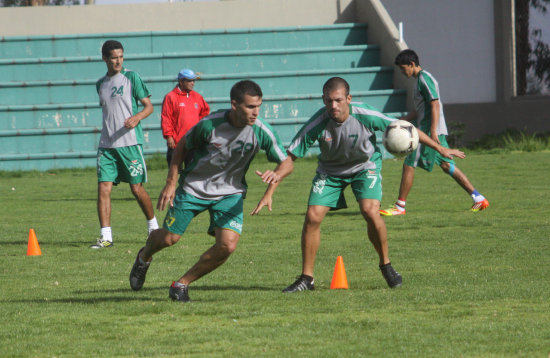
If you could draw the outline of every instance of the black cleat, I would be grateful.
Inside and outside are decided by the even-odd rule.
[[[395,271],[391,265],[391,263],[389,263],[381,266],[380,265],[380,269],[387,283],[390,288],[394,288],[398,287],[402,285],[402,277],[399,273]]]
[[[129,279],[131,288],[136,291],[141,289],[145,281],[147,271],[150,265],[150,262],[145,263],[141,264],[139,259],[139,255],[143,249],[142,247],[138,253],[130,274]]]
[[[294,283],[289,286],[281,291],[284,293],[292,293],[300,291],[313,290],[315,289],[313,277],[301,274]]]
[[[189,302],[190,300],[188,293],[188,286],[186,285],[182,287],[175,287],[175,282],[173,282],[169,290],[169,296],[171,299],[175,301],[179,301],[185,303],[185,302]]]

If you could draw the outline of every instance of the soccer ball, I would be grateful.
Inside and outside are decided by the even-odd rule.
[[[383,135],[383,144],[387,150],[389,152],[395,156],[400,157],[405,156],[416,149],[418,145],[419,139],[418,133],[415,127],[410,122],[403,120],[397,120],[388,125]]]

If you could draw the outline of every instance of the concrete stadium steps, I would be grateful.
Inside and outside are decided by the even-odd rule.
[[[140,32],[129,33],[47,36],[25,37],[21,36],[5,38],[0,37],[0,59],[65,57],[82,56],[96,56],[100,54],[103,42],[109,39],[114,39],[123,43],[127,55],[135,54],[192,51],[233,50],[267,49],[274,48],[301,48],[310,43],[321,43],[328,47],[335,46],[367,44],[367,24],[351,24],[347,23],[324,26],[311,26],[267,28],[220,29],[192,31]]]
[[[125,55],[125,67],[134,70],[143,76],[173,76],[183,68],[187,67],[203,73],[232,73],[266,71],[272,71],[282,68],[286,70],[304,70],[330,68],[350,68],[378,66],[379,62],[379,45],[355,45],[353,46],[319,47],[309,47],[301,49],[275,49],[232,51],[155,53],[151,54],[131,55]],[[0,81],[47,81],[98,78],[105,73],[105,64],[99,55],[92,57],[75,57],[51,58],[0,60],[0,65],[4,69],[0,74]]]
[[[352,89],[361,88],[368,90],[376,90],[387,89],[387,85],[392,82],[393,68],[389,67],[364,67],[349,69],[333,69],[298,71],[256,72],[229,74],[205,74],[196,82],[195,89],[204,96],[207,101],[212,97],[218,97],[229,96],[230,89],[235,82],[242,79],[250,79],[259,83],[265,95],[274,95],[285,94],[289,92],[296,94],[318,94],[327,78],[334,76],[341,76],[349,82]],[[96,80],[62,80],[56,81],[0,82],[0,105],[27,105],[69,103],[97,102],[98,98],[95,86]],[[169,76],[162,76],[142,77],[152,94],[152,99],[162,99],[166,93],[173,89],[177,83],[176,74]]]

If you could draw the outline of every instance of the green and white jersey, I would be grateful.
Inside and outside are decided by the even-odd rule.
[[[247,185],[245,176],[251,162],[257,152],[261,149],[265,151],[269,161],[280,163],[286,159],[286,154],[280,143],[278,136],[269,124],[258,117],[253,125],[248,125],[243,128],[237,128],[230,124],[228,116],[229,110],[224,110],[205,117],[189,130],[185,136],[186,141],[185,145],[187,150],[193,151],[193,158],[183,171],[180,177],[179,183],[184,191],[196,197],[206,200],[218,200],[227,195],[240,194],[246,195]]]
[[[443,104],[440,97],[438,82],[436,80],[431,74],[423,70],[420,70],[417,80],[417,85],[414,89],[414,94],[413,92],[415,106],[417,113],[417,121],[418,119],[417,127],[429,135],[430,133],[432,115],[430,103],[434,100],[439,100],[440,107],[439,122],[437,130],[437,135],[448,135],[443,109]]]
[[[350,177],[363,170],[381,168],[382,156],[380,150],[377,145],[375,131],[383,131],[394,119],[383,114],[367,104],[353,103],[350,106],[350,115],[343,123],[339,123],[331,118],[325,108],[319,110],[307,121],[294,138],[287,149],[291,154],[297,157],[304,157],[311,146],[317,141],[320,148],[318,159],[317,173],[340,177]]]
[[[128,129],[124,127],[124,122],[129,118],[138,112],[138,104],[139,100],[150,96],[150,92],[138,74],[132,70],[123,69],[121,72],[111,77],[106,75],[97,81],[96,86],[103,115],[103,123],[99,145],[100,148],[112,148],[143,144],[143,132],[140,122],[134,129]]]

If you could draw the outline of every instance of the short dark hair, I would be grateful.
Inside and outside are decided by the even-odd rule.
[[[395,65],[399,66],[402,65],[410,65],[411,62],[415,63],[416,66],[419,66],[419,58],[415,51],[414,51],[410,49],[407,49],[400,52],[395,59]]]
[[[103,44],[102,49],[102,56],[106,58],[109,58],[111,54],[111,51],[114,50],[120,49],[124,50],[123,46],[119,41],[113,40],[108,40]]]
[[[347,81],[340,77],[332,77],[326,81],[323,87],[323,95],[324,95],[329,92],[331,92],[338,89],[342,87],[344,87],[346,91],[346,95],[347,97],[350,93],[350,87]]]
[[[262,90],[258,84],[250,80],[243,80],[234,84],[230,92],[230,98],[233,102],[234,99],[237,103],[242,103],[244,100],[244,96],[247,95],[254,97],[263,97]]]

